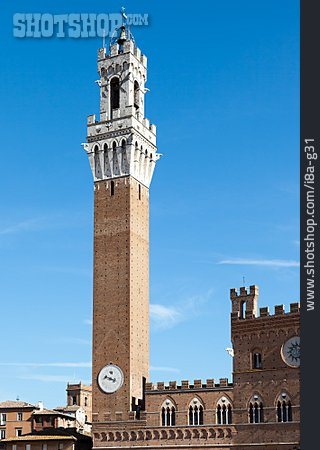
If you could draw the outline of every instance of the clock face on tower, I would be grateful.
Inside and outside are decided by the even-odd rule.
[[[115,392],[123,386],[124,376],[122,370],[117,365],[113,364],[108,364],[100,370],[98,377],[98,384],[101,390],[106,393],[110,394]]]
[[[291,367],[299,367],[300,365],[300,337],[298,336],[294,336],[288,340],[284,343],[281,349],[281,354],[282,358],[287,365]]]

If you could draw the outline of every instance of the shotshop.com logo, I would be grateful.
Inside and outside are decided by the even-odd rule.
[[[104,14],[84,13],[62,14],[56,15],[45,13],[46,14],[30,13],[17,13],[13,15],[13,36],[19,38],[50,38],[54,36],[61,38],[69,37],[76,38],[112,37],[115,30],[125,23],[128,26],[132,25],[135,26],[148,25],[148,14],[125,14],[124,9],[120,13]]]

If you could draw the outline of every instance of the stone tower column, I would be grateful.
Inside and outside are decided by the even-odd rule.
[[[88,118],[87,144],[83,144],[88,155],[94,180],[94,252],[92,390],[93,394],[93,431],[117,420],[124,421],[139,417],[139,411],[144,409],[144,384],[149,378],[149,187],[156,161],[159,157],[156,146],[156,129],[144,116],[144,102],[147,59],[134,44],[125,26],[119,29],[119,37],[111,43],[109,53],[103,48],[98,51],[98,64],[100,95],[100,120],[93,115]]]

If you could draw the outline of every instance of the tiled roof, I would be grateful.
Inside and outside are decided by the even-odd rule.
[[[0,403],[0,408],[36,408],[36,406],[26,402],[20,401],[14,401],[9,400],[1,402]]]
[[[38,410],[33,412],[33,415],[38,415],[36,416],[43,415],[53,415],[64,416],[70,419],[75,419],[74,416],[62,413],[62,412],[56,410],[44,409],[42,410]]]
[[[28,441],[57,440],[77,440],[74,436],[56,435],[24,435],[26,436],[13,437],[15,438],[2,439],[1,442],[7,442],[24,441]]]
[[[65,411],[77,411],[78,409],[82,409],[81,406],[75,405],[69,405],[71,406],[67,406],[62,409]],[[58,409],[57,407],[56,409]]]

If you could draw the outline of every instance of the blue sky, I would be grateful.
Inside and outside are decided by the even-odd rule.
[[[151,188],[150,226],[151,380],[160,381],[231,376],[231,358],[224,349],[230,345],[230,288],[253,284],[260,286],[260,307],[299,301],[299,190],[298,186],[299,98],[299,2],[295,0],[226,0],[204,0],[200,5],[180,1],[172,2],[126,1],[127,12],[149,14],[150,25],[132,29],[139,48],[148,56],[148,92],[146,100],[146,116],[158,126],[158,151],[164,155],[157,165]],[[65,382],[79,380],[90,382],[91,347],[93,183],[88,161],[80,144],[86,137],[86,115],[98,112],[99,93],[96,83],[96,54],[101,39],[17,39],[12,36],[12,15],[17,12],[64,13],[117,13],[123,3],[97,1],[93,3],[55,0],[44,3],[15,1],[3,7],[0,19],[2,69],[0,81],[2,137],[0,246],[1,308],[0,400],[19,398],[32,403],[42,399],[49,408],[65,403]]]

